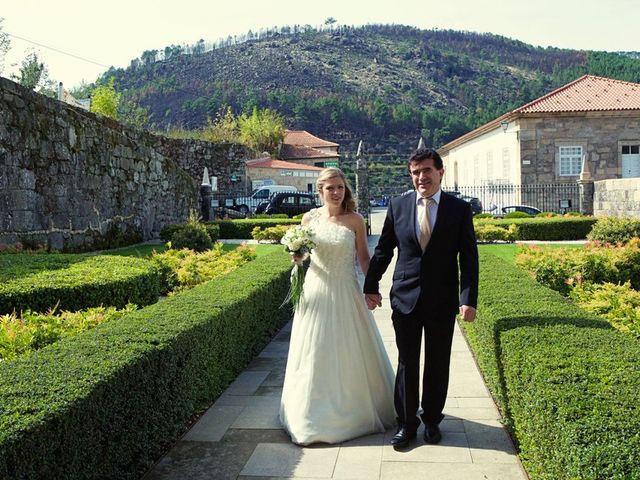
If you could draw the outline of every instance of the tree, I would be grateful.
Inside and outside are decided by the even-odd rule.
[[[251,115],[243,114],[238,118],[241,141],[254,150],[258,152],[266,151],[272,154],[276,152],[277,148],[284,138],[284,120],[282,116],[275,111],[270,109],[266,109],[259,111],[255,106]]]
[[[225,111],[223,107],[216,115],[215,121],[208,118],[207,125],[203,130],[203,136],[205,140],[216,143],[223,142],[240,142],[240,137],[238,120],[233,114],[231,107],[227,107]]]
[[[12,75],[12,79],[24,87],[37,91],[37,92],[51,97],[55,97],[55,82],[48,77],[48,70],[47,65],[40,61],[36,52],[31,51],[24,59],[19,70],[19,75]]]
[[[115,77],[111,77],[107,84],[98,85],[93,91],[91,99],[91,111],[118,120],[118,109],[120,102],[121,94],[114,89]]]
[[[3,29],[2,23],[4,20],[4,18],[0,18],[0,73],[2,73],[4,66],[4,61],[6,53],[10,50],[10,41],[8,33],[4,32]]]

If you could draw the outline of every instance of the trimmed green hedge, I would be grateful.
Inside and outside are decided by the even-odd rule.
[[[290,316],[290,311],[278,308],[288,289],[290,260],[282,251],[260,258],[225,276],[123,317],[14,361],[0,363],[0,478],[24,479],[79,478],[139,478],[159,455],[179,437],[195,414],[207,407],[236,377],[265,345],[273,334]]]
[[[495,225],[507,229],[514,223],[517,227],[517,240],[580,240],[585,239],[593,226],[598,220],[593,217],[533,217],[535,218],[490,219],[479,219],[476,225]]]
[[[479,317],[473,324],[461,323],[488,384],[496,399],[519,446],[522,461],[532,479],[562,480],[567,479],[640,479],[640,417],[637,412],[640,401],[640,345],[634,338],[616,331],[605,320],[585,312],[559,294],[536,283],[523,271],[496,256],[483,252],[481,247],[481,287],[478,307]]]
[[[142,306],[156,302],[160,292],[160,275],[158,269],[147,259],[106,255],[36,254],[7,254],[0,257],[0,313],[9,313],[15,310],[45,311],[56,306],[61,310],[75,311],[104,304],[121,308],[130,303]]]
[[[252,239],[252,232],[255,227],[259,227],[262,229],[279,225],[295,225],[300,224],[300,219],[278,218],[271,219],[250,219],[228,220],[222,220],[208,223],[220,226],[220,239]]]

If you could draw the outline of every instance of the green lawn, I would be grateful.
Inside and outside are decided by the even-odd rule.
[[[520,247],[532,244],[523,244],[507,243],[505,244],[485,244],[479,245],[479,248],[503,259],[514,265],[515,258]],[[551,244],[536,244],[542,248],[582,248],[584,244],[568,243],[555,243]]]
[[[101,252],[100,254],[125,256],[144,257],[151,257],[154,250],[159,253],[165,252],[166,248],[164,244],[159,244],[155,245],[139,245],[121,248],[113,250]],[[258,257],[265,255],[274,251],[275,250],[282,250],[283,246],[279,244],[252,244],[251,247],[255,248]],[[230,251],[233,250],[239,246],[238,244],[224,244],[222,248],[226,251]]]

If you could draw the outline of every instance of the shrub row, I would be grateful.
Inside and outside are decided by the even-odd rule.
[[[8,254],[0,256],[0,314],[29,309],[33,311],[46,311],[57,306],[61,310],[74,311],[105,304],[121,308],[130,303],[143,306],[157,301],[160,290],[160,275],[158,270],[149,260],[137,258],[103,255],[94,256],[61,254]]]
[[[279,225],[293,225],[300,224],[300,219],[276,218],[270,219],[251,219],[229,220],[223,220],[211,222],[209,223],[220,226],[220,239],[252,239],[252,232],[255,227],[259,227],[262,229]]]
[[[479,319],[471,324],[461,322],[487,382],[497,401],[518,444],[522,461],[532,479],[558,480],[571,479],[640,479],[640,435],[640,417],[636,414],[640,401],[640,344],[632,337],[614,330],[607,322],[580,309],[559,294],[538,284],[518,268],[481,250],[481,288],[478,308]]]
[[[593,226],[598,220],[593,217],[553,217],[549,218],[539,217],[533,218],[491,219],[479,219],[475,222],[476,226],[489,225],[497,226],[508,230],[511,225],[515,224],[517,228],[516,240],[578,240],[585,239]]]
[[[178,438],[195,414],[207,407],[246,366],[291,313],[279,307],[288,289],[290,261],[285,253],[275,252],[258,259],[213,282],[208,282],[185,292],[45,348],[26,357],[0,364],[0,478],[26,479],[75,478],[139,478],[162,452]]]
[[[606,217],[599,219],[587,237],[589,240],[615,244],[627,242],[633,238],[640,238],[640,220],[631,218]]]

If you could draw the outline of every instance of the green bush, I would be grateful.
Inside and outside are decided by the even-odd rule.
[[[210,250],[212,246],[212,242],[206,227],[204,225],[195,223],[188,223],[181,228],[174,232],[170,240],[171,248],[180,250],[181,249],[187,249],[199,252]]]
[[[508,230],[494,225],[475,225],[475,231],[476,237],[479,242],[491,242],[502,241],[513,242],[517,237],[517,227],[512,224]]]
[[[293,225],[300,224],[300,220],[290,219],[268,218],[270,219],[250,219],[228,220],[221,220],[209,223],[220,227],[220,239],[252,239],[252,232],[255,227],[259,227],[262,229],[279,225]]]
[[[160,272],[148,259],[102,255],[58,254],[8,254],[0,256],[0,314],[29,310],[37,312],[43,312],[53,308],[74,311],[103,305],[121,308],[130,303],[142,306],[156,302],[160,292]]]
[[[96,307],[76,312],[65,311],[58,313],[52,311],[42,314],[34,313],[27,311],[21,314],[13,313],[0,316],[0,361],[12,359],[16,357],[42,348],[59,340],[76,334],[104,322],[114,320],[135,310],[137,306],[130,304],[120,311],[112,307]]]
[[[515,212],[510,212],[504,215],[505,220],[506,219],[523,218],[530,218],[530,217],[527,213],[518,211],[513,211]]]
[[[611,217],[605,217],[599,219],[587,236],[588,240],[614,244],[629,242],[632,238],[640,238],[640,220],[635,219]]]
[[[253,239],[260,241],[271,241],[275,243],[279,243],[282,238],[291,226],[289,225],[276,225],[278,226],[269,227],[262,229],[259,227],[255,227],[252,232]]]
[[[163,253],[153,255],[152,260],[163,273],[163,292],[177,292],[183,290],[228,273],[243,264],[256,258],[255,250],[247,246],[239,246],[231,251],[224,251],[221,243],[216,243],[213,249],[200,253],[186,249],[180,250],[171,249]]]
[[[634,289],[640,290],[640,239],[633,239],[625,245],[613,246],[590,244],[583,249],[565,248],[546,250],[534,247],[522,249],[516,259],[516,263],[531,273],[537,281],[548,287],[566,294],[570,291],[573,284],[584,282],[601,284],[607,282],[621,284],[629,281]]]
[[[621,285],[606,283],[598,285],[581,283],[575,286],[570,293],[570,297],[586,310],[605,318],[613,326],[620,331],[631,334],[640,340],[640,292],[631,288],[630,281]]]
[[[640,402],[640,379],[638,363],[640,344],[633,338],[612,329],[607,322],[581,309],[565,298],[530,279],[527,274],[503,260],[480,250],[481,273],[478,321],[471,323],[461,323],[487,382],[518,444],[522,461],[531,478],[551,480],[595,479],[640,479],[640,435],[640,418],[637,414],[637,407]]]
[[[266,344],[275,331],[290,317],[290,312],[279,307],[289,288],[290,258],[283,252],[276,252],[249,263],[227,275],[130,314],[117,321],[109,322],[16,360],[0,363],[0,478],[15,479],[94,478],[136,479],[141,477],[159,456],[184,433],[194,418],[213,402]]]
[[[557,217],[552,218],[536,217],[528,217],[530,218],[498,219],[480,219],[473,221],[477,225],[494,225],[508,230],[510,225],[515,224],[518,228],[518,235],[516,240],[578,240],[585,239],[590,230],[597,220],[592,217]]]
[[[473,216],[474,220],[487,219],[493,219],[494,217],[492,214],[488,213],[480,213]]]

